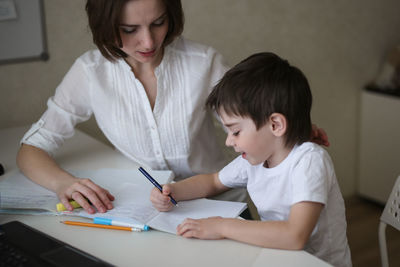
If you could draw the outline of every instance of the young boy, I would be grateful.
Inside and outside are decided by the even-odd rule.
[[[173,208],[169,195],[173,196],[177,201],[213,196],[234,187],[246,187],[252,200],[257,208],[261,221],[253,221],[216,217],[196,220],[188,218],[177,227],[177,235],[206,239],[218,239],[227,238],[263,247],[296,250],[303,249],[335,266],[351,266],[350,252],[347,241],[344,202],[336,178],[332,162],[327,152],[318,145],[310,142],[311,126],[310,114],[312,97],[308,82],[301,71],[273,53],[260,53],[249,57],[227,72],[208,97],[206,105],[218,113],[228,133],[226,144],[242,154],[217,173],[198,175],[173,184],[164,185],[162,193],[155,189],[151,192],[151,201],[158,210],[167,211]]]

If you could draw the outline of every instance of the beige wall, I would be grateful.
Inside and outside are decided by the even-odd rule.
[[[400,1],[396,0],[246,0],[183,0],[186,18],[185,33],[186,37],[213,46],[223,54],[232,65],[250,54],[261,51],[271,51],[277,53],[302,69],[309,79],[314,97],[313,122],[327,130],[332,146],[328,149],[334,161],[339,182],[345,196],[355,193],[357,180],[358,109],[361,88],[376,75],[388,50],[395,45],[400,43]],[[38,119],[41,113],[45,110],[47,98],[53,94],[55,88],[75,59],[86,50],[93,47],[87,27],[83,0],[44,0],[50,60],[46,62],[35,62],[0,65],[0,90],[1,94],[0,117],[0,128],[29,124]],[[80,128],[104,141],[93,121],[83,124]]]

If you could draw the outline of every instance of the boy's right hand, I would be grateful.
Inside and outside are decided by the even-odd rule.
[[[150,195],[150,200],[155,208],[160,211],[165,212],[165,211],[169,211],[174,207],[173,203],[172,203],[169,195],[172,193],[172,189],[171,185],[167,184],[162,186],[163,191],[161,193],[157,188],[153,188]]]

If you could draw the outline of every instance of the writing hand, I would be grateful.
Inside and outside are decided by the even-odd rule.
[[[160,192],[157,188],[153,188],[150,195],[150,200],[155,208],[160,211],[162,211],[162,212],[171,210],[174,206],[171,201],[170,196],[171,192],[172,194],[172,189],[171,185],[167,184],[162,186],[162,192]]]

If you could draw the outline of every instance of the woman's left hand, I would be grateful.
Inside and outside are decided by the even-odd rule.
[[[319,145],[323,145],[327,147],[331,146],[328,140],[328,137],[326,133],[323,128],[319,128],[314,124],[312,124],[311,140],[310,141],[315,143]]]
[[[220,232],[221,227],[223,218],[219,217],[212,217],[204,219],[192,219],[188,218],[183,221],[177,228],[177,235],[189,238],[208,239],[222,239],[224,238]]]

